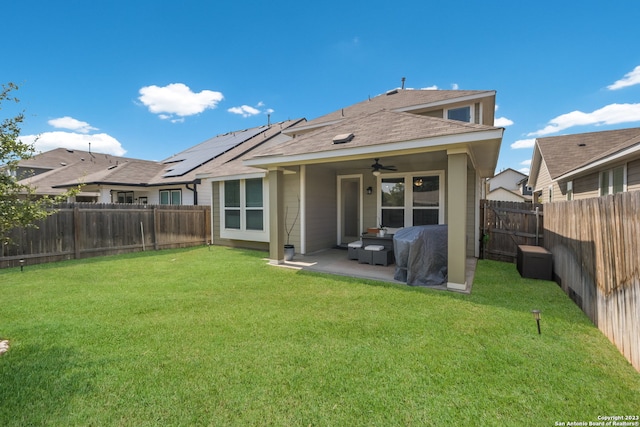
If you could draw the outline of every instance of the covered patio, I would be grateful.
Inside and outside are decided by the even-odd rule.
[[[345,276],[393,283],[402,285],[404,282],[394,280],[395,264],[391,264],[387,266],[363,264],[359,264],[357,261],[348,259],[346,250],[335,248],[304,255],[297,254],[292,261],[286,261],[282,264],[270,264],[274,266]],[[469,257],[466,261],[466,288],[463,290],[454,290],[463,293],[471,293],[477,260],[478,259]],[[452,290],[445,285],[434,287],[429,287],[429,289],[447,290]]]

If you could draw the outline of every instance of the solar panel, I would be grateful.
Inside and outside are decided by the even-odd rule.
[[[268,125],[255,128],[248,129],[241,131],[231,132],[223,135],[219,135],[164,160],[163,163],[169,166],[166,170],[166,173],[161,176],[166,177],[175,177],[183,175],[203,164],[217,157],[262,132],[268,129]]]

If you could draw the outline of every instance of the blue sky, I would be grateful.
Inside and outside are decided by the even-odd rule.
[[[599,1],[492,1],[440,2],[407,0],[402,2],[377,1],[267,2],[108,0],[87,1],[21,0],[2,5],[3,60],[0,66],[0,83],[18,83],[19,108],[27,115],[21,131],[25,142],[39,135],[36,148],[43,151],[60,146],[103,152],[150,160],[163,159],[218,134],[266,124],[269,113],[273,122],[302,117],[311,119],[400,86],[402,77],[406,77],[406,87],[497,91],[496,125],[506,127],[496,173],[506,168],[528,171],[534,137],[640,126],[640,3],[635,0]],[[6,117],[15,110],[5,103],[0,117]]]

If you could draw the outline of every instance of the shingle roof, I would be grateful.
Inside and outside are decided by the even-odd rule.
[[[37,188],[37,194],[61,194],[64,190],[58,187],[63,184],[74,186],[79,184],[88,176],[108,170],[108,168],[133,162],[140,162],[138,160],[101,153],[95,153],[79,150],[70,150],[63,148],[59,148],[38,154],[31,158],[20,161],[19,166],[23,169],[50,169],[49,171],[23,179],[20,182]]]
[[[289,142],[264,150],[257,151],[252,158],[271,156],[293,155],[314,153],[400,142],[417,140],[436,137],[492,130],[497,128],[489,126],[430,117],[407,113],[383,110],[367,113],[321,128],[314,132],[297,137]],[[333,140],[335,136],[351,133],[355,136],[345,144],[335,144]]]
[[[264,172],[261,170],[243,165],[241,160],[246,156],[250,155],[256,148],[273,140],[279,136],[282,131],[296,124],[303,122],[305,119],[294,119],[272,124],[264,131],[250,138],[214,159],[198,168],[188,173],[185,177],[190,177],[195,180],[198,176],[216,177],[221,176],[259,172]],[[167,180],[169,179],[158,176],[151,180],[152,183],[163,182],[171,182]]]
[[[550,137],[538,138],[536,143],[545,162],[552,179],[555,179],[567,173],[587,165],[636,144],[640,143],[640,128],[623,129]]]
[[[348,118],[385,109],[390,110],[399,110],[415,109],[421,106],[432,106],[440,102],[447,101],[452,102],[459,98],[462,99],[469,97],[494,96],[496,91],[468,90],[417,90],[397,89],[335,111],[312,120],[296,127],[303,127],[307,128]]]
[[[84,177],[80,177],[78,181],[89,184],[111,184],[134,185],[146,185],[149,179],[163,170],[165,166],[160,162],[132,159],[125,162],[119,163]]]

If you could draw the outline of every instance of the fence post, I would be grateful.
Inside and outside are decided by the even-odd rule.
[[[81,231],[80,222],[80,217],[79,206],[75,205],[73,209],[73,215],[74,237],[74,259],[80,259],[81,250],[80,245],[81,247],[81,243],[80,235]]]
[[[158,208],[154,206],[153,211],[153,234],[154,250],[159,250],[158,239]]]
[[[536,236],[535,238],[536,246],[539,246],[539,208],[537,205],[535,209],[536,221]]]

